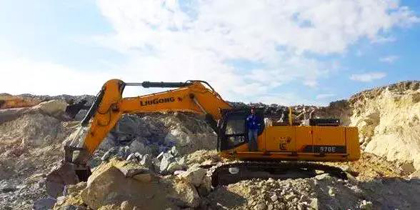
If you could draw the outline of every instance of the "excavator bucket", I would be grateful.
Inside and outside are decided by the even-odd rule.
[[[77,175],[74,164],[68,163],[63,163],[62,165],[57,168],[53,169],[51,173],[47,175],[46,180],[46,186],[47,194],[52,197],[56,198],[63,195],[63,192],[66,185],[78,184],[79,180]]]
[[[65,157],[64,160],[59,167],[53,169],[49,175],[48,173],[46,180],[46,184],[47,194],[52,197],[58,197],[62,195],[66,185],[72,185],[82,181],[86,181],[91,174],[91,169],[87,166],[87,162],[90,158],[90,155],[84,148],[70,145],[80,145],[80,140],[86,135],[86,131],[83,127],[78,129],[75,133],[70,136],[71,142],[69,142],[69,145],[64,146]]]
[[[63,162],[59,167],[54,169],[47,175],[46,180],[46,186],[47,194],[52,197],[56,198],[63,195],[64,190],[66,185],[73,185],[79,182],[83,181],[87,181],[88,177],[91,175],[91,171],[89,167],[82,167],[75,164],[67,162]]]

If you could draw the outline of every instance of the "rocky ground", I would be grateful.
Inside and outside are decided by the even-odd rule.
[[[86,99],[90,104],[93,100],[92,96],[73,97],[75,96],[39,97],[25,95],[18,97],[2,94],[4,100],[12,98],[13,102],[3,102],[0,111],[0,209],[186,209],[387,209],[418,209],[420,202],[416,197],[420,193],[419,166],[420,98],[419,82],[404,82],[392,85],[362,92],[349,99],[332,103],[327,107],[301,106],[294,107],[296,112],[314,110],[313,115],[319,117],[339,117],[344,125],[358,126],[360,133],[360,138],[364,151],[360,161],[349,163],[325,163],[338,166],[348,173],[349,180],[342,180],[322,173],[314,178],[278,180],[246,180],[225,186],[211,187],[208,171],[197,166],[221,163],[227,161],[220,158],[215,150],[216,142],[216,135],[200,116],[184,113],[165,113],[141,115],[125,115],[101,145],[90,164],[95,170],[89,181],[66,187],[64,195],[57,198],[48,197],[45,190],[45,177],[54,167],[58,166],[62,157],[63,144],[80,128],[77,121],[69,120],[64,113],[68,101]],[[278,118],[286,107],[274,105],[268,106],[260,104],[266,112]]]

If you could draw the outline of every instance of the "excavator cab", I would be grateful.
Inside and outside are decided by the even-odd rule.
[[[217,147],[218,151],[224,151],[233,149],[245,144],[248,144],[249,139],[248,138],[248,130],[246,124],[246,119],[251,113],[249,109],[230,109],[228,110],[221,110],[222,116],[223,116],[218,125],[218,143]],[[261,125],[258,132],[259,137],[263,132],[265,127],[263,109],[257,109],[256,114],[261,121]]]

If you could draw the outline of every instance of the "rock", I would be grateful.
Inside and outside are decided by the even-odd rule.
[[[138,160],[135,154],[133,153],[129,155],[128,154],[127,161],[138,161]]]
[[[111,133],[109,133],[105,139],[101,142],[98,148],[99,149],[107,151],[115,147],[116,145],[117,147],[116,141],[116,137]],[[115,155],[114,153],[113,155]]]
[[[318,203],[318,199],[316,198],[312,198],[310,203],[310,207],[315,210],[318,210],[319,209],[318,205],[319,207]]]
[[[140,162],[140,164],[144,166],[145,167],[149,168],[153,165],[153,161],[151,157],[151,155],[147,154],[143,156]]]
[[[113,158],[109,163],[100,165],[88,179],[87,186],[81,193],[81,197],[84,203],[86,203],[90,208],[97,209],[103,206],[110,205],[115,205],[119,208],[124,201],[126,201],[140,209],[162,209],[173,208],[176,206],[171,201],[166,198],[166,195],[173,191],[171,186],[162,182],[142,182],[135,179],[126,177],[118,168],[130,163],[117,161]]]
[[[326,173],[319,175],[315,176],[315,179],[318,180],[331,179],[331,176],[327,173]]]
[[[400,166],[404,174],[411,174],[415,172],[416,170],[413,165],[412,163],[405,163]]]
[[[82,206],[68,205],[66,206],[60,207],[59,210],[87,210],[86,207]],[[56,207],[53,208],[57,209]]]
[[[1,185],[0,188],[0,192],[3,193],[7,193],[12,192],[18,190],[18,188],[10,183],[5,182],[7,183]]]
[[[129,147],[127,146],[123,147],[120,147],[117,153],[117,156],[121,158],[122,159],[126,159],[129,154]]]
[[[167,169],[171,163],[172,163],[174,159],[173,155],[172,155],[169,153],[164,153],[162,157],[162,160],[160,162],[160,173],[164,173],[168,170]]]
[[[142,143],[138,141],[134,140],[130,145],[129,150],[132,154],[133,153],[139,152],[141,154],[145,154],[145,145]]]
[[[360,209],[365,210],[372,210],[373,208],[373,203],[369,201],[363,200],[360,205]]]
[[[420,178],[420,170],[418,170],[416,171],[409,176],[410,179],[417,178],[417,179]]]
[[[153,158],[152,161],[152,167],[154,171],[159,172],[160,172],[160,165],[161,163],[159,159],[157,158]]]
[[[190,167],[186,172],[182,173],[179,175],[177,176],[179,177],[186,180],[189,183],[197,187],[201,185],[203,181],[203,179],[206,175],[207,171],[208,170],[197,167]]]
[[[329,187],[328,194],[333,197],[335,196],[335,193],[333,188],[331,187]]]
[[[87,114],[88,110],[83,109],[79,111],[74,118],[74,120],[78,121],[82,121],[85,117]]]
[[[45,198],[38,200],[34,202],[33,209],[36,210],[44,210],[51,209],[53,208],[55,203],[56,203],[56,199],[52,198]]]
[[[345,171],[346,172],[351,172],[351,170],[349,166],[345,165],[346,166],[340,166],[341,170]]]
[[[186,164],[186,159],[185,161],[186,158],[185,157],[181,157],[181,158],[177,160],[177,163],[183,166],[187,165]]]
[[[162,160],[163,156],[165,153],[164,152],[160,152],[158,156],[155,157],[159,160]]]
[[[108,161],[110,157],[116,154],[116,149],[114,148],[112,148],[106,152],[101,158],[102,161]]]
[[[173,146],[170,151],[170,153],[174,156],[178,156],[179,154],[179,153],[176,147],[174,146]]]
[[[108,205],[105,205],[99,208],[98,210],[120,210],[120,205],[112,204]]]
[[[266,204],[262,203],[257,204],[255,207],[254,205],[254,210],[266,210],[267,207]]]
[[[275,202],[276,200],[277,202],[278,198],[276,194],[275,194],[270,197],[271,201]]]
[[[43,102],[31,108],[32,110],[36,110],[40,112],[48,115],[57,117],[64,113],[66,109],[67,105],[68,104],[64,101],[60,100],[52,100],[44,102]]]
[[[194,186],[184,181],[177,181],[179,182],[175,182],[173,192],[168,196],[172,202],[173,202],[178,206],[184,208],[188,207],[195,208],[199,206],[200,202],[200,197]]]
[[[212,181],[210,176],[205,175],[203,178],[202,182],[200,186],[198,188],[200,191],[200,195],[206,195],[211,192],[212,188]]]
[[[151,182],[152,180],[152,175],[149,173],[145,173],[147,174],[137,174],[133,176],[133,179],[137,180],[141,182]]]
[[[184,167],[178,163],[176,162],[172,162],[172,164],[171,162],[166,170],[168,170],[166,171],[172,174],[174,172],[178,170],[182,170]]]
[[[120,209],[123,210],[133,210],[134,206],[132,205],[127,201],[123,201],[121,204]]]
[[[133,177],[138,174],[149,174],[151,173],[149,169],[137,164],[133,163],[129,163],[125,164],[115,164],[115,165],[121,172],[125,177]]]
[[[85,188],[86,188],[87,184],[86,182],[80,182],[74,185],[67,185],[65,188],[64,192],[64,196],[66,196],[73,195],[74,196],[78,194],[79,192]]]
[[[133,154],[135,155],[135,156],[139,161],[142,160],[143,156],[144,155],[142,155],[138,152],[137,152]]]

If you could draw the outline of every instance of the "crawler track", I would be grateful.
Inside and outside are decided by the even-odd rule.
[[[219,166],[212,167],[211,170],[212,186],[215,187],[219,185],[226,185],[238,182],[244,180],[256,178],[263,179],[273,178],[278,179],[285,179],[308,178],[313,177],[321,173],[327,173],[335,177],[343,179],[347,179],[346,173],[337,167],[320,164],[312,163],[288,162],[241,162],[237,163],[230,163]],[[228,169],[234,168],[238,172],[235,174],[231,173]]]

